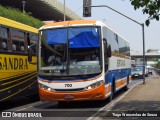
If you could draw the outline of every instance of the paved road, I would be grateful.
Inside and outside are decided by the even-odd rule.
[[[34,100],[32,101],[28,99],[24,98],[19,99],[19,100],[7,102],[2,104],[0,104],[2,112],[3,111],[12,111],[23,112],[27,111],[34,112],[38,112],[42,114],[42,116],[55,116],[54,120],[58,119],[64,119],[60,117],[65,117],[65,119],[66,120],[66,119],[71,120],[76,118],[76,120],[80,119],[80,120],[89,118],[92,115],[97,113],[97,111],[100,111],[104,109],[108,108],[113,105],[114,102],[122,96],[124,95],[124,91],[121,91],[116,94],[116,97],[112,102],[108,103],[100,101],[94,101],[76,102],[71,102],[66,105],[67,106],[60,107],[57,102],[43,102]],[[135,79],[130,82],[129,87],[130,88],[143,81],[142,79]],[[147,79],[155,76],[155,74],[153,74],[146,78],[147,81]],[[49,119],[53,119],[53,117],[48,117],[47,120]],[[74,118],[69,118],[71,116]]]

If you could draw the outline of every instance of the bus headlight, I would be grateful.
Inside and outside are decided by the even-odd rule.
[[[53,89],[47,86],[40,83],[39,82],[39,87],[43,89],[44,90],[51,91],[55,91]]]
[[[99,81],[90,85],[85,88],[85,90],[89,90],[97,87],[104,83],[104,81],[102,80],[100,81]]]

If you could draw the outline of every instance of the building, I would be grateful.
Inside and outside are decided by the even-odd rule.
[[[149,49],[149,51],[148,49],[146,53],[145,51],[145,64],[148,66],[155,66],[155,64],[157,64],[159,58],[160,60],[160,50],[156,49]],[[138,51],[133,51],[132,49],[131,54],[131,59],[134,60],[136,61],[134,62],[141,63],[143,62],[143,53]]]

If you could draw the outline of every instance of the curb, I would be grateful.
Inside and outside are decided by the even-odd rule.
[[[97,111],[97,112],[87,119],[88,120],[98,120],[101,118],[99,117],[98,116],[99,113],[102,115],[104,112],[109,111],[114,107],[116,103],[117,103],[127,95],[132,89],[138,85],[143,83],[143,81],[139,81],[141,82],[137,83],[130,88],[128,88],[130,89],[123,94],[123,95],[118,98],[114,100],[110,103],[109,103]],[[147,80],[145,81],[151,80],[149,79],[154,79],[160,76],[157,75],[152,78],[145,79]]]

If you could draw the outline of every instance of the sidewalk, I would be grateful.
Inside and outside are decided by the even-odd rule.
[[[153,113],[158,113],[159,118],[155,117],[144,117],[147,119],[160,119],[160,76],[157,76],[157,77],[147,80],[146,79],[146,84],[144,84],[140,83],[140,84],[136,86],[130,91],[119,101],[110,109],[110,112],[107,112],[107,111],[99,118],[102,119],[122,119],[122,120],[126,118],[124,117],[122,117],[122,112],[127,113],[131,113],[129,114],[136,113],[140,113],[141,116],[143,112],[144,113],[148,115],[145,116],[151,116],[147,114],[149,112],[155,114]],[[119,113],[120,117],[116,117],[116,114],[113,115],[113,113]],[[141,119],[145,118],[143,117],[139,118]],[[136,118],[138,118],[137,115],[136,116],[135,114]],[[129,117],[130,119],[134,117]],[[147,112],[145,112],[146,110]]]

